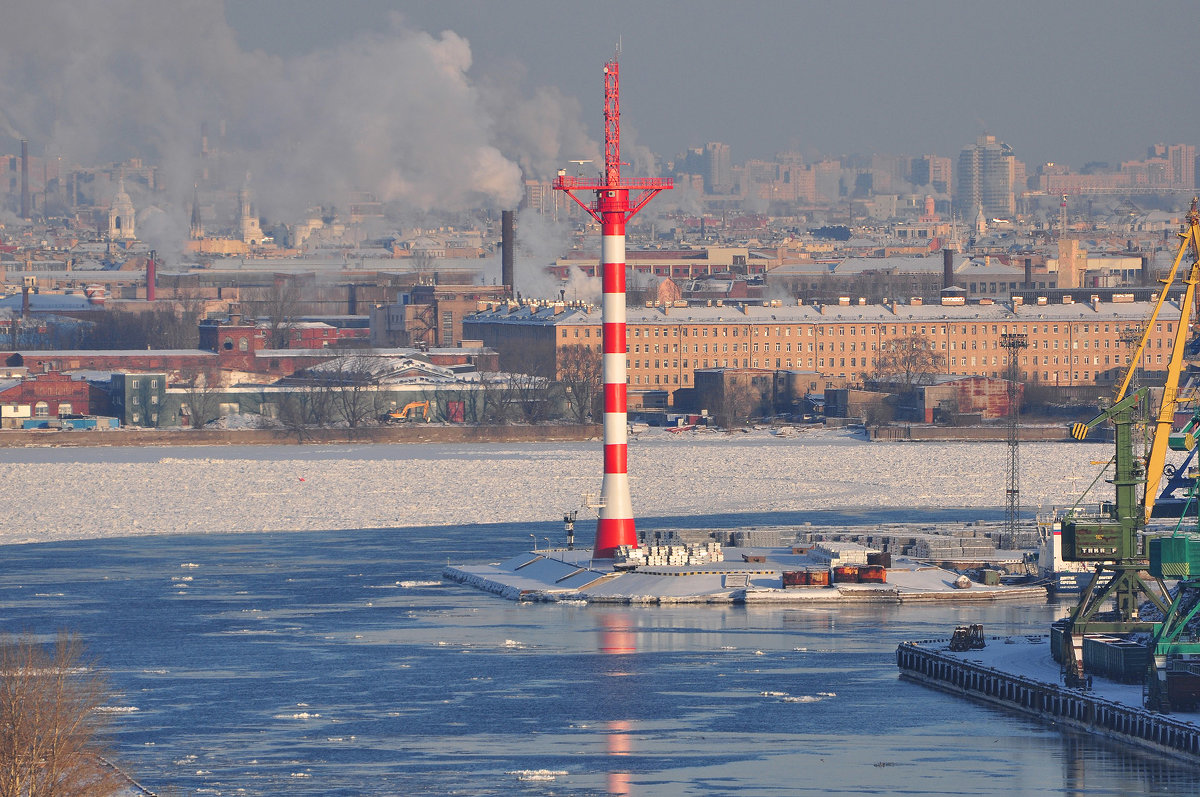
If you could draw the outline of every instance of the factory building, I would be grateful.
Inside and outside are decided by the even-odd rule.
[[[1093,300],[1083,303],[1065,297],[1055,304],[901,304],[814,306],[770,301],[738,305],[665,306],[628,309],[626,350],[630,403],[635,405],[639,393],[664,392],[670,400],[676,391],[695,387],[697,371],[708,369],[757,369],[811,373],[813,386],[854,384],[881,375],[880,355],[905,341],[918,341],[931,354],[940,375],[1004,377],[1008,363],[1000,338],[1007,333],[1027,334],[1029,346],[1020,353],[1019,371],[1022,382],[1061,387],[1112,384],[1128,367],[1139,332],[1153,307],[1147,302]],[[533,363],[546,372],[552,361],[557,372],[565,346],[581,344],[600,350],[602,314],[592,306],[555,304],[481,304],[479,311],[463,320],[464,333],[499,351],[502,369],[525,370]],[[1151,331],[1142,366],[1146,375],[1165,369],[1176,322],[1159,320]]]

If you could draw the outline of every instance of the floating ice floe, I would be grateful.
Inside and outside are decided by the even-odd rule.
[[[819,692],[815,695],[793,696],[782,697],[783,702],[794,703],[813,703],[836,697],[836,693],[828,692]]]
[[[529,782],[546,782],[553,781],[558,777],[566,776],[568,772],[560,770],[552,770],[541,769],[537,770],[520,770],[508,771],[504,774],[515,777],[520,781]]]

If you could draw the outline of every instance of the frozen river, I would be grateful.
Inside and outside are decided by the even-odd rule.
[[[599,493],[601,457],[599,442],[543,444],[207,447],[0,449],[0,514],[9,520],[0,531],[0,543],[151,534],[379,528],[543,521],[581,505],[584,495]],[[632,498],[636,517],[689,516],[698,514],[789,513],[856,508],[1003,508],[1008,451],[1005,443],[871,443],[850,432],[813,431],[782,439],[763,432],[728,435],[714,433],[674,435],[656,430],[631,441],[629,459]],[[1023,507],[1036,507],[1074,500],[1097,471],[1091,461],[1111,457],[1110,444],[1025,443],[1021,448]]]
[[[893,651],[900,640],[945,635],[956,623],[983,622],[989,634],[1041,631],[1062,609],[1056,606],[791,608],[713,606],[645,608],[512,604],[438,579],[445,562],[494,561],[542,536],[561,537],[561,524],[545,520],[576,504],[597,457],[594,446],[521,446],[139,450],[26,450],[4,452],[9,539],[53,539],[0,547],[0,629],[51,635],[60,628],[79,631],[113,683],[118,748],[131,771],[158,793],[241,795],[311,794],[630,795],[922,794],[1175,795],[1200,792],[1198,772],[898,680]],[[630,458],[643,474],[633,489],[643,528],[674,524],[690,505],[711,525],[799,521],[861,523],[886,518],[1002,517],[1002,476],[978,477],[975,469],[1004,462],[1004,446],[876,445],[833,435],[825,440],[641,441]],[[1031,493],[1063,481],[1064,463],[1097,458],[1094,446],[1022,446],[1023,460],[1044,477]],[[941,489],[962,497],[957,508],[934,510]],[[76,480],[69,488],[48,483],[48,472]],[[837,474],[823,491],[818,468]],[[887,475],[901,461],[907,473]]]

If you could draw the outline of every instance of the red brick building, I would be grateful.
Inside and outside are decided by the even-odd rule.
[[[56,418],[61,415],[78,414],[104,414],[108,407],[108,393],[85,380],[60,373],[53,372],[35,374],[24,380],[0,390],[0,420],[5,428],[19,427],[23,420],[31,418]]]

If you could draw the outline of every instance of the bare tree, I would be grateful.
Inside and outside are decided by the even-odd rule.
[[[726,429],[730,429],[743,423],[747,422],[756,402],[756,396],[751,387],[736,376],[732,376],[726,381],[721,395],[714,410],[714,415],[719,426]]]
[[[584,423],[593,417],[596,400],[602,390],[602,356],[599,350],[587,345],[576,344],[564,346],[560,351],[559,366],[559,381],[567,392],[570,402],[570,412],[577,423]]]
[[[158,336],[161,349],[194,349],[198,346],[199,324],[204,315],[204,300],[189,290],[177,294],[174,307],[163,311],[164,315],[169,312],[173,318],[161,317]]]
[[[523,421],[527,423],[537,423],[549,419],[552,414],[551,388],[552,384],[546,377],[518,372],[509,374],[509,381],[512,389],[514,403],[520,412]]]
[[[863,406],[862,411],[862,418],[864,423],[868,426],[877,426],[889,423],[893,420],[894,416],[893,408],[881,397],[872,399]]]
[[[478,393],[475,415],[483,424],[504,424],[509,421],[515,398],[515,392],[511,381],[506,374],[480,373],[480,389]]]
[[[96,314],[90,320],[90,325],[80,335],[78,345],[85,349],[194,349],[198,343],[198,327],[203,305],[199,299],[184,299],[174,307],[168,306],[137,312],[115,309]]]
[[[369,419],[377,417],[380,413],[374,364],[375,360],[369,357],[340,355],[322,364],[321,373],[329,393],[335,414],[351,428],[357,428]]]
[[[243,305],[250,316],[266,318],[267,326],[267,347],[275,349],[286,348],[292,331],[300,314],[300,289],[294,279],[282,279],[277,281],[267,288],[245,288]]]
[[[924,336],[917,334],[910,335],[889,340],[884,343],[876,359],[875,369],[868,379],[875,385],[891,384],[903,395],[910,395],[917,387],[931,384],[934,376],[940,372],[945,362],[945,356],[934,350],[934,344]]]
[[[278,400],[276,412],[279,423],[290,433],[295,434],[298,442],[303,442],[307,435],[309,428],[315,424],[311,398],[315,394],[312,389],[306,386],[293,388],[281,394]]]
[[[29,634],[20,637],[0,636],[0,797],[29,797],[33,795],[79,795],[86,797],[114,795],[128,784],[108,761],[105,741],[106,715],[97,711],[110,698],[105,680],[83,660],[79,638],[62,633],[52,650],[43,649]]]
[[[188,425],[194,429],[199,429],[218,417],[219,375],[215,370],[204,370],[193,368],[187,368],[180,371],[180,377],[184,387],[185,406],[181,408],[181,414],[186,414]]]

